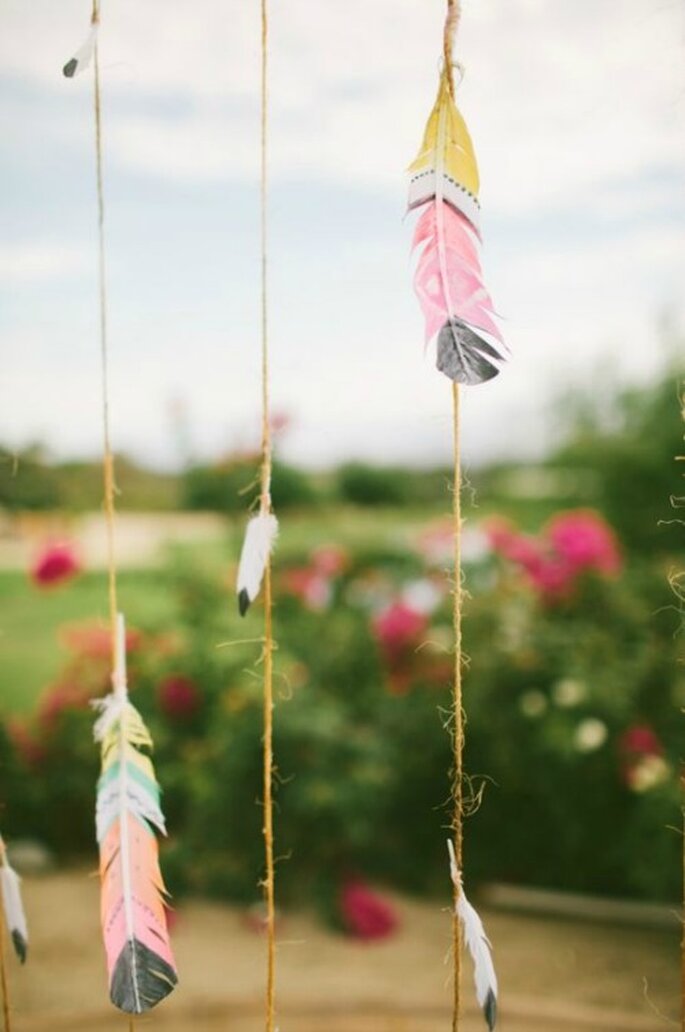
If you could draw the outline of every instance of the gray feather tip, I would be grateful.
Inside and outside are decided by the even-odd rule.
[[[72,78],[74,77],[78,67],[78,62],[76,58],[72,58],[64,65],[63,70],[63,75],[68,78]]]
[[[238,595],[238,606],[240,615],[245,616],[250,604],[250,599],[246,589],[241,589]]]
[[[484,1004],[483,1011],[490,1032],[495,1029],[497,1014],[497,1002],[495,994],[490,990],[488,993]]]
[[[13,930],[11,934],[13,945],[16,953],[21,963],[24,964],[27,957],[27,942],[18,930]]]

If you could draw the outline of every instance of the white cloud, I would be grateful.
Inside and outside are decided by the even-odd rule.
[[[61,280],[80,275],[92,267],[92,255],[90,249],[82,245],[45,240],[23,240],[12,243],[0,243],[0,286],[4,285],[9,287],[23,284],[53,280]]]
[[[496,214],[548,209],[607,184],[685,163],[685,95],[682,78],[682,13],[677,5],[645,4],[643,0],[597,0],[591,5],[565,4],[555,0],[510,0],[505,6],[465,3],[458,53],[467,68],[461,95],[478,144],[484,180],[486,208]],[[335,5],[293,0],[285,7],[273,3],[271,39],[272,160],[274,175],[321,177],[341,185],[386,186],[399,178],[417,144],[435,86],[442,10],[406,0],[353,0]],[[200,0],[190,7],[179,0],[122,0],[105,11],[101,37],[108,109],[107,139],[113,160],[151,175],[197,181],[255,174],[258,67],[257,5]],[[83,3],[9,0],[0,47],[3,69],[61,93],[87,88],[83,79],[67,84],[58,75],[60,64],[83,32]]]

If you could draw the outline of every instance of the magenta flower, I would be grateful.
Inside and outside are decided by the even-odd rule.
[[[172,720],[182,720],[193,716],[197,711],[201,702],[201,694],[195,682],[189,677],[182,674],[167,676],[158,686],[157,692],[159,705],[163,713]]]
[[[599,514],[588,510],[580,510],[561,514],[552,519],[537,538],[520,533],[507,519],[495,518],[487,523],[487,532],[493,549],[506,559],[520,567],[541,597],[548,601],[560,600],[570,594],[580,576],[588,570],[606,576],[616,575],[620,568],[620,553],[614,533]]]
[[[350,935],[366,941],[370,941],[385,938],[396,930],[398,923],[397,915],[389,903],[360,880],[350,880],[346,882],[341,890],[340,903],[341,917],[344,925]]]
[[[573,512],[563,513],[553,518],[547,526],[546,533],[553,548],[575,571],[594,570],[605,575],[613,575],[619,572],[621,564],[618,543],[612,530],[606,522],[598,513],[588,510],[579,510]]]
[[[31,578],[38,587],[52,587],[67,581],[80,572],[81,566],[73,547],[68,541],[51,543],[44,547],[31,568]]]
[[[373,627],[376,637],[384,651],[394,654],[408,646],[413,646],[417,643],[427,624],[426,615],[412,608],[402,601],[396,601],[374,618]]]

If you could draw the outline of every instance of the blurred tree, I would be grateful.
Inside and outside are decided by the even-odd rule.
[[[577,396],[572,404],[573,422],[566,440],[551,457],[548,466],[572,470],[579,476],[593,475],[585,481],[591,486],[591,496],[586,500],[602,510],[629,549],[656,552],[682,551],[683,527],[678,523],[677,496],[684,494],[675,458],[683,453],[682,395],[684,390],[685,366],[682,361],[671,363],[655,384],[618,390],[613,396],[598,399],[589,391]]]

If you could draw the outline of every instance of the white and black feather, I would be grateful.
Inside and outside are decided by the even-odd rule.
[[[63,73],[65,77],[72,78],[86,70],[92,62],[97,41],[98,27],[98,23],[93,23],[84,42],[74,55],[63,67]]]
[[[249,520],[246,531],[238,569],[237,586],[238,603],[240,614],[244,615],[259,593],[266,566],[278,532],[278,521],[272,513],[260,512]]]
[[[0,849],[2,859],[0,865],[0,881],[3,905],[7,927],[10,933],[14,949],[22,964],[26,961],[28,945],[28,934],[27,923],[22,900],[19,877],[9,863],[4,845],[0,837]]]
[[[461,875],[457,865],[452,842],[448,841],[452,881],[459,887],[456,911],[462,926],[465,944],[472,958],[474,966],[474,978],[478,1003],[482,1010],[488,1027],[491,1031],[495,1028],[497,1013],[498,984],[492,956],[492,949],[480,917],[465,895]]]

